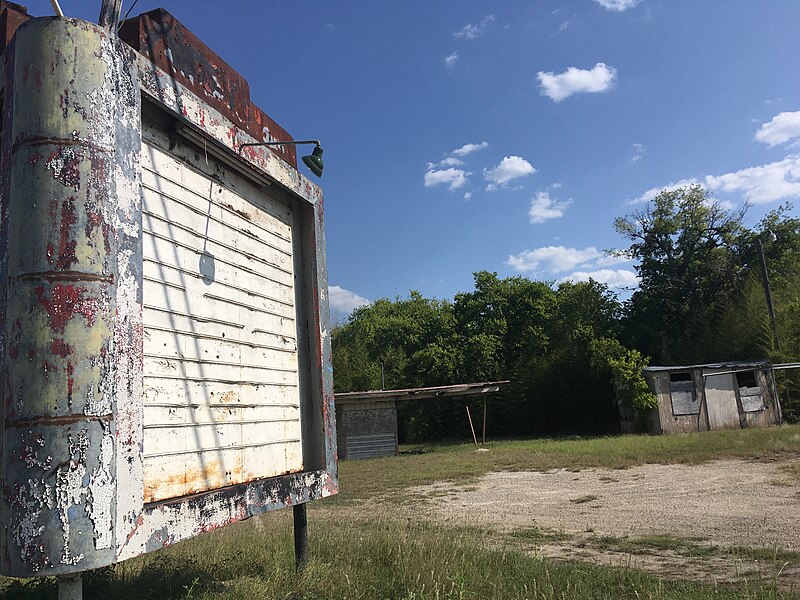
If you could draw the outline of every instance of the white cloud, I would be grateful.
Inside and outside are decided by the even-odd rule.
[[[505,263],[519,272],[548,273],[560,273],[569,271],[603,257],[603,254],[594,247],[588,247],[584,249],[569,248],[562,246],[548,246],[531,250],[527,250],[515,255],[510,255]]]
[[[424,187],[431,187],[442,184],[448,185],[448,190],[454,190],[462,187],[466,184],[469,173],[461,169],[450,168],[439,170],[430,170],[424,174]]]
[[[567,20],[568,21],[565,21],[560,24],[556,33],[559,33],[565,30],[571,25],[571,21]]]
[[[444,58],[445,66],[449,68],[454,66],[457,61],[459,60],[459,56],[458,52],[454,52]]]
[[[557,74],[540,71],[537,75],[541,88],[541,94],[545,95],[558,102],[576,93],[597,93],[606,91],[613,86],[617,70],[602,63],[597,63],[591,70],[587,70],[571,67],[562,73]]]
[[[633,155],[629,161],[629,164],[635,164],[641,161],[647,148],[643,144],[639,143],[632,143],[631,147]]]
[[[531,273],[539,276],[550,277],[556,274],[570,273],[560,278],[559,282],[570,281],[588,281],[590,278],[613,288],[632,288],[638,286],[638,278],[633,270],[607,268],[615,265],[632,262],[630,258],[605,254],[592,247],[581,249],[558,246],[548,246],[509,256],[506,263],[518,272]]]
[[[443,159],[440,163],[440,165],[445,166],[459,166],[464,164],[464,162],[454,157],[450,157]]]
[[[622,12],[636,6],[641,0],[595,0],[598,4],[607,10],[619,12]]]
[[[623,255],[607,254],[603,254],[601,257],[594,261],[594,268],[612,266],[620,264],[632,262],[632,259],[628,257]]]
[[[469,192],[465,192],[464,196],[464,200],[467,201],[468,201],[472,198],[473,194],[474,193],[467,191]]]
[[[494,191],[512,181],[519,178],[527,176],[536,172],[536,169],[526,160],[518,156],[505,156],[498,165],[491,169],[484,169],[484,177],[489,183],[486,188],[487,191]]]
[[[650,202],[659,194],[663,191],[671,191],[683,187],[688,187],[701,183],[696,179],[692,178],[690,179],[684,179],[662,186],[651,188],[646,191],[638,197],[627,202],[627,204],[640,204]]]
[[[782,112],[774,117],[767,123],[762,124],[760,128],[755,135],[755,140],[765,143],[771,147],[788,142],[795,139],[800,139],[800,111],[793,112]]]
[[[329,287],[329,301],[331,310],[348,315],[356,308],[370,304],[369,300],[353,292],[336,285],[333,285]]]
[[[568,207],[572,204],[573,200],[559,201],[555,200],[546,192],[540,191],[532,199],[528,213],[531,224],[537,224],[546,222],[546,221],[562,217]]]
[[[612,288],[633,288],[638,286],[639,282],[638,278],[635,272],[623,269],[600,269],[593,271],[576,271],[561,279],[562,282],[568,281],[579,282],[593,280],[607,285]]]
[[[454,33],[453,35],[458,38],[469,39],[474,39],[483,35],[490,24],[495,21],[495,17],[492,15],[487,15],[477,25],[467,24],[460,30]]]
[[[761,204],[791,198],[800,198],[800,154],[791,154],[782,160],[767,164],[743,169],[717,176],[709,175],[701,179],[685,179],[663,186],[649,189],[637,198],[628,202],[628,204],[637,204],[651,201],[663,190],[669,191],[682,187],[700,184],[709,190],[727,193],[741,193],[751,204]],[[725,206],[733,206],[727,201]]]
[[[460,166],[464,164],[464,162],[457,158],[453,157],[448,157],[437,163],[427,163],[426,168],[428,171],[441,167],[453,167]]]
[[[486,148],[489,146],[488,142],[484,141],[476,144],[468,143],[459,148],[452,151],[452,155],[453,154],[460,157],[466,156],[475,152]]]
[[[760,204],[788,198],[800,197],[800,155],[789,155],[783,160],[760,166],[752,167],[718,176],[706,176],[705,181],[706,187],[712,190],[726,192],[741,192],[752,204]]]

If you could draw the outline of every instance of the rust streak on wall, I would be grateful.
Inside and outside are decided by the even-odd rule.
[[[294,138],[251,101],[249,85],[245,79],[175,18],[163,9],[156,9],[127,21],[120,30],[120,37],[177,81],[258,141],[280,141]],[[296,150],[294,145],[274,146],[272,150],[297,170]]]

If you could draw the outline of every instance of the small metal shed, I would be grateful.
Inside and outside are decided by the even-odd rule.
[[[658,397],[658,406],[649,417],[648,421],[650,430],[656,433],[674,433],[769,426],[782,423],[781,409],[775,384],[772,364],[765,360],[749,360],[681,366],[652,366],[644,369],[644,375],[651,390]],[[623,413],[623,430],[630,430],[631,420],[627,423]]]
[[[396,401],[407,399],[423,399],[464,396],[497,392],[506,381],[462,384],[445,386],[392,390],[377,390],[361,392],[337,393],[335,397],[338,452],[339,459],[358,459],[398,455],[398,435]]]

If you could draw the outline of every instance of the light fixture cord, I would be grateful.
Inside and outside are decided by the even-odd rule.
[[[138,0],[134,0],[134,1],[129,8],[125,14],[118,27],[118,31],[120,30],[127,20],[128,17],[138,2]]]

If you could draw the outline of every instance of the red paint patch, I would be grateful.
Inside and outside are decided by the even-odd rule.
[[[59,269],[67,270],[78,261],[75,255],[77,243],[76,239],[71,239],[72,229],[77,221],[74,198],[71,197],[66,199],[62,202],[61,211],[59,253],[56,265]]]
[[[48,312],[51,330],[58,333],[63,333],[66,325],[78,313],[85,318],[87,327],[93,327],[98,307],[98,300],[94,298],[84,298],[84,291],[71,284],[67,285],[56,284],[52,288],[49,298],[44,285],[38,286],[36,290],[37,302]]]
[[[110,253],[111,249],[109,233],[109,229],[101,213],[89,212],[87,215],[87,223],[85,231],[87,238],[91,238],[93,232],[98,228],[102,229],[101,230],[104,242],[104,248],[106,253]]]
[[[50,154],[45,166],[52,171],[53,177],[67,187],[72,187],[76,190],[80,188],[80,180],[79,165],[83,155],[70,147],[63,147]]]
[[[74,382],[74,367],[71,362],[67,362],[66,373],[67,371],[67,391],[68,393],[67,398],[68,406],[72,406],[72,398]]]
[[[73,352],[73,348],[69,345],[61,338],[57,338],[52,341],[51,346],[51,352],[56,355],[65,358]]]

